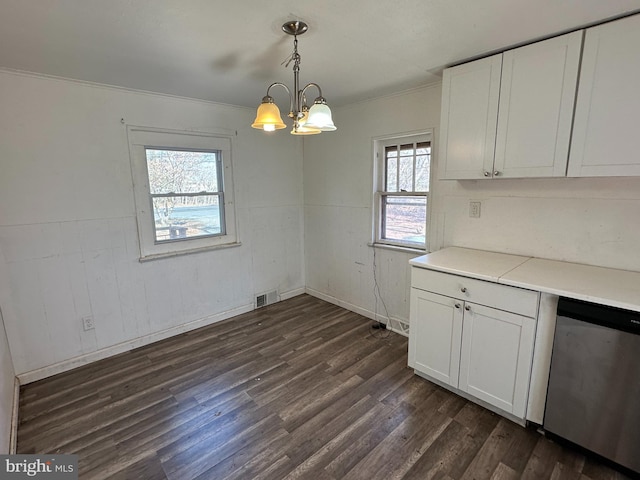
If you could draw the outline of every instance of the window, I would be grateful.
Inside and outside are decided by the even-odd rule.
[[[145,148],[150,194],[154,216],[155,242],[164,242],[206,236],[225,235],[224,217],[224,195],[222,181],[222,156],[220,151],[198,151],[150,148]]]
[[[140,248],[142,260],[215,247],[237,245],[233,196],[231,160],[231,136],[222,136],[201,133],[166,131],[128,127]]]
[[[431,135],[410,136],[376,141],[377,173],[377,184],[374,209],[376,215],[375,242],[383,244],[426,250],[428,200],[431,154]]]

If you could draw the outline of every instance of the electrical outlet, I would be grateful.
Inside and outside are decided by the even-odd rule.
[[[469,206],[469,217],[472,218],[480,218],[481,212],[481,202],[477,201],[470,201]]]
[[[92,330],[96,327],[94,327],[94,322],[92,317],[83,317],[82,319],[82,323],[84,331],[87,331]]]

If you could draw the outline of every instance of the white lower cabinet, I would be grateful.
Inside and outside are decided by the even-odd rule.
[[[520,419],[525,419],[535,336],[536,318],[509,312],[472,302],[466,297],[473,296],[469,288],[463,286],[464,291],[454,297],[435,293],[413,287],[411,291],[409,351],[409,365],[419,373],[485,402]],[[495,284],[495,288],[503,289],[505,296],[528,294],[537,303],[540,296],[535,292]],[[444,280],[453,276],[446,274],[434,273]],[[438,289],[444,282],[438,282]]]
[[[459,381],[458,388],[519,418],[525,418],[535,333],[535,319],[530,318],[475,304],[465,304]]]
[[[457,387],[458,385],[462,332],[463,315],[459,300],[421,290],[416,288],[412,288],[410,302],[410,320],[409,365],[417,370],[451,386]]]

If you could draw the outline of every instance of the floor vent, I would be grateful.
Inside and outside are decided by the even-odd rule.
[[[404,336],[409,337],[409,324],[399,320],[395,319],[389,319],[388,325],[387,325],[389,329]]]
[[[262,294],[256,295],[255,300],[255,308],[259,308],[278,302],[279,298],[277,290],[275,290]]]

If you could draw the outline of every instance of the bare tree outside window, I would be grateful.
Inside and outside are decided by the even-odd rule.
[[[224,235],[225,231],[224,224],[224,206],[221,153],[217,151],[198,151],[146,148],[147,168],[152,205],[154,214],[155,236],[156,242],[164,242],[206,236]]]
[[[379,221],[378,242],[424,249],[426,245],[427,205],[430,175],[431,145],[429,141],[417,141],[409,143],[404,139],[406,143],[396,143],[392,141],[386,141],[383,151],[382,168],[382,185],[378,188],[379,208],[380,216]]]

